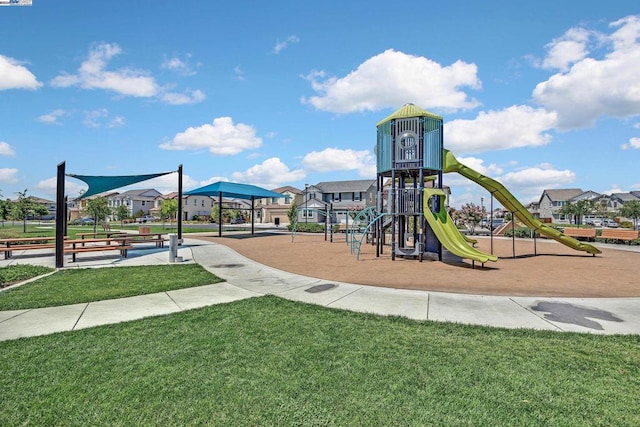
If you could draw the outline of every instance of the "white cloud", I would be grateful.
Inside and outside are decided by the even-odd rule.
[[[294,43],[298,43],[300,41],[298,37],[294,35],[290,35],[285,41],[278,41],[274,47],[273,49],[273,53],[278,54],[283,50],[287,48],[290,45]]]
[[[16,154],[14,149],[7,143],[2,141],[0,141],[0,156],[8,156],[12,157]]]
[[[260,164],[255,165],[243,172],[236,172],[232,174],[232,179],[239,182],[248,183],[268,188],[274,188],[279,186],[284,183],[301,180],[306,176],[302,169],[292,170],[277,157],[273,157],[266,160]]]
[[[36,188],[41,192],[47,195],[55,196],[57,193],[57,178],[54,176],[40,181],[36,184]],[[76,180],[65,180],[65,195],[71,198],[77,198],[83,190],[83,192],[87,190],[87,185],[83,183],[80,183]]]
[[[640,114],[640,75],[637,71],[640,67],[640,15],[623,18],[609,25],[616,30],[611,34],[600,36],[610,50],[602,59],[587,57],[577,62],[566,72],[553,75],[546,81],[539,83],[533,91],[534,100],[549,110],[558,111],[558,128],[562,130],[592,126],[600,115],[608,115],[612,117],[625,118]]]
[[[236,66],[235,68],[234,66],[234,71],[235,79],[240,81],[244,81],[245,79],[244,74],[245,74],[243,70],[242,70],[240,66]]]
[[[314,151],[307,154],[303,159],[303,163],[306,168],[312,171],[323,172],[357,170],[360,176],[369,178],[376,176],[376,162],[372,153],[369,150],[357,151],[350,149],[328,148],[320,152]]]
[[[198,90],[193,90],[180,94],[181,93],[166,92],[161,95],[161,99],[168,104],[175,105],[194,104],[202,102],[206,97],[202,91]]]
[[[58,120],[62,117],[68,113],[64,110],[60,109],[57,109],[47,114],[41,115],[38,119],[40,122],[48,124],[56,125],[60,125],[62,123]]]
[[[111,117],[106,107],[101,109],[93,110],[84,112],[85,116],[83,123],[85,127],[92,128],[101,128],[103,127],[112,128],[124,126],[125,122],[124,117],[120,116]]]
[[[106,70],[108,63],[113,57],[122,53],[122,49],[116,44],[101,43],[93,47],[89,53],[88,57],[81,65],[76,74],[63,74],[54,78],[51,83],[54,87],[67,87],[77,85],[86,89],[101,89],[113,91],[121,95],[139,97],[152,97],[157,95],[160,89],[154,78],[149,76],[147,72],[130,68],[123,68],[113,71]]]
[[[588,53],[587,49],[589,40],[590,33],[586,30],[582,28],[574,28],[569,30],[560,38],[554,40],[546,46],[548,53],[540,66],[545,69],[557,69],[561,71],[567,71],[572,64],[585,58]]]
[[[624,150],[631,149],[640,149],[640,138],[638,137],[632,137],[634,138],[630,138],[629,143],[623,144],[622,144],[621,148]]]
[[[477,172],[487,176],[495,176],[503,173],[503,168],[502,168],[495,164],[491,164],[487,166],[484,165],[484,160],[479,158],[473,157],[458,157],[457,160],[461,163]]]
[[[326,77],[325,71],[314,71],[306,77],[311,83],[313,88],[319,95],[301,99],[303,103],[309,103],[319,110],[341,113],[372,111],[413,103],[422,107],[452,110],[473,108],[479,105],[477,100],[468,98],[467,94],[461,90],[462,86],[477,89],[481,88],[481,83],[477,76],[477,65],[458,61],[448,66],[443,66],[427,58],[410,55],[390,49],[365,61],[354,71],[342,78]]]
[[[211,177],[206,180],[202,181],[199,182],[197,186],[194,185],[192,189],[199,187],[205,186],[211,184],[222,181],[223,182],[227,182],[230,180],[226,177],[219,177],[213,176],[215,177]]]
[[[197,74],[194,68],[190,61],[191,54],[187,54],[185,60],[181,59],[176,56],[169,58],[165,58],[161,64],[161,68],[169,70],[183,76],[189,76]]]
[[[512,106],[503,110],[498,111],[480,112],[474,120],[465,120],[461,119],[446,122],[444,131],[445,139],[445,147],[457,153],[475,153],[492,150],[501,150],[520,147],[535,146],[541,146],[550,142],[552,138],[550,134],[544,133],[556,125],[556,113],[527,106]]]
[[[7,183],[11,184],[19,182],[18,181],[17,177],[18,169],[14,168],[0,168],[0,183]]]
[[[218,155],[234,155],[246,150],[258,148],[262,145],[262,139],[256,136],[254,128],[248,125],[240,123],[234,125],[232,117],[220,117],[214,119],[212,124],[205,124],[198,127],[190,127],[183,132],[176,134],[172,141],[161,144],[160,148],[168,150],[192,150],[207,149],[211,154]]]
[[[34,74],[16,60],[2,55],[0,55],[0,77],[0,90],[15,89],[26,89],[35,90],[42,86],[42,83],[38,82]]]

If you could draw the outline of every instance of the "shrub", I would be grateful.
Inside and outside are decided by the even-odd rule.
[[[298,222],[296,226],[296,231],[299,232],[320,233],[324,232],[324,224],[312,222],[307,223],[303,222]],[[287,226],[289,231],[291,231],[292,227],[291,224]]]
[[[14,264],[16,265],[11,265],[4,268],[0,269],[0,287],[16,282],[26,280],[55,270],[49,267],[39,266],[24,264]]]
[[[532,231],[533,230],[528,227],[519,227],[514,230],[508,229],[510,230],[505,231],[504,236],[507,237],[512,237],[515,233],[515,237],[520,238],[531,238],[532,236]],[[539,234],[536,230],[534,238],[535,237],[539,237]]]

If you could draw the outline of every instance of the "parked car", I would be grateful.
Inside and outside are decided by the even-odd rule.
[[[602,227],[602,221],[598,219],[595,219],[587,221],[587,225],[590,225],[596,227]]]
[[[619,226],[617,222],[613,220],[608,219],[604,221],[604,225],[605,227],[614,228],[618,228]]]
[[[230,224],[244,224],[245,222],[246,221],[242,218],[235,218],[230,220]]]
[[[93,225],[95,222],[93,218],[89,217],[84,217],[71,221],[70,223],[74,225]]]
[[[159,220],[159,218],[152,215],[145,215],[141,217],[136,219],[136,222],[139,223],[143,223],[157,221]]]

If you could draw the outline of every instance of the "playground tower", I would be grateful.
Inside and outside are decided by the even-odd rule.
[[[377,170],[378,212],[386,212],[385,220],[379,222],[374,232],[376,236],[377,254],[381,252],[385,243],[385,235],[390,233],[391,243],[391,257],[402,256],[418,257],[422,262],[424,255],[442,260],[442,246],[424,218],[422,191],[425,187],[442,188],[443,163],[443,118],[411,104],[407,104],[377,124],[377,142],[376,146]],[[432,198],[429,203],[440,203],[440,198]],[[439,206],[430,207],[437,211]]]

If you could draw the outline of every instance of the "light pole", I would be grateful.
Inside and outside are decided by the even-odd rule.
[[[308,221],[308,217],[307,219],[308,213],[308,209],[307,211],[308,205],[307,193],[309,184],[305,183],[304,198],[304,207],[303,214],[304,212],[305,223],[309,222]]]

